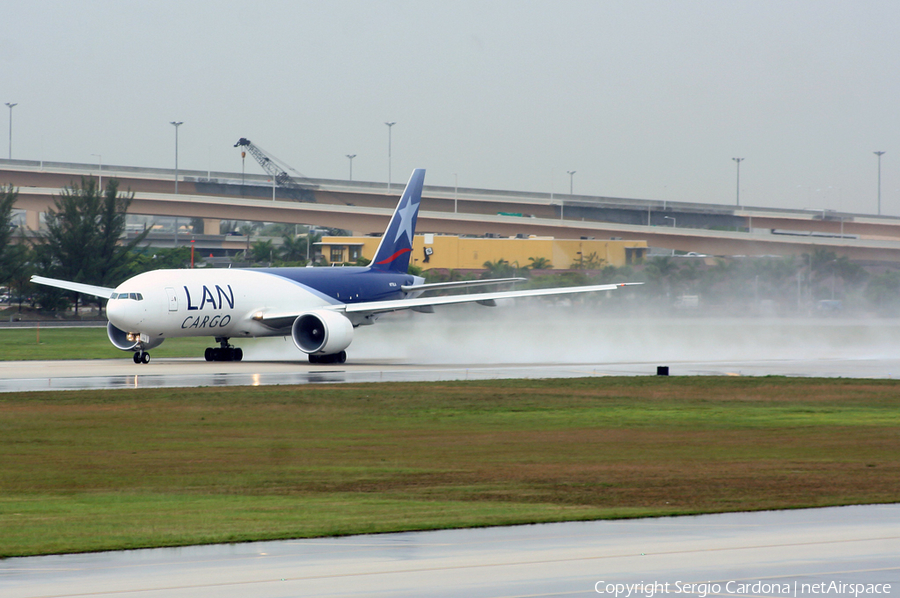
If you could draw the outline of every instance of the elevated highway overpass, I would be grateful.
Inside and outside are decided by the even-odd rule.
[[[649,246],[716,255],[784,255],[808,253],[820,247],[857,260],[900,261],[900,218],[876,217],[831,212],[764,209],[664,201],[447,188],[426,185],[418,221],[418,232],[511,236],[522,234],[561,238],[606,237],[647,240]],[[112,176],[120,181],[120,189],[134,191],[135,197],[129,212],[143,215],[203,218],[207,234],[215,234],[221,219],[305,224],[341,228],[364,234],[382,233],[403,185],[395,184],[390,192],[383,183],[316,180],[315,201],[300,203],[284,197],[261,176],[248,174],[242,182],[239,174],[180,171],[179,194],[174,194],[174,172],[167,170],[106,166],[102,173],[104,178]],[[38,214],[47,210],[62,187],[78,183],[81,176],[98,176],[97,166],[0,160],[0,184],[12,184],[20,190],[16,207],[27,211],[29,228],[37,228]]]

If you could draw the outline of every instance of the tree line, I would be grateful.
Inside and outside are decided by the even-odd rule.
[[[610,298],[585,296],[579,301],[589,304],[598,301],[621,303],[633,311],[665,312],[682,309],[726,315],[792,315],[852,313],[900,317],[900,272],[895,264],[861,264],[828,250],[819,248],[810,253],[794,256],[773,256],[732,258],[678,255],[656,256],[645,259],[642,264],[616,267],[595,256],[570,265],[565,271],[547,270],[551,265],[541,258],[529,258],[529,264],[522,267],[503,259],[485,263],[481,276],[487,278],[527,277],[530,287],[573,286],[627,282],[644,282],[630,293],[614,293]],[[461,279],[474,275],[450,271],[424,273],[429,283]]]
[[[13,225],[14,207],[19,192],[11,184],[0,188],[0,285],[7,286],[10,302],[21,310],[24,304],[50,312],[58,312],[74,305],[77,314],[84,301],[103,307],[102,300],[28,282],[33,274],[101,286],[114,287],[129,277],[155,269],[187,267],[190,262],[190,249],[186,247],[168,248],[150,248],[145,243],[149,228],[129,239],[126,235],[126,216],[135,194],[121,191],[117,180],[109,179],[102,190],[95,179],[84,177],[79,184],[63,188],[45,215],[42,229],[29,235],[26,230]],[[248,247],[240,258],[242,262],[254,265],[307,265],[307,256],[312,256],[311,245],[321,239],[318,235],[296,235],[292,224],[280,227],[283,243],[277,247],[269,240],[250,243],[251,235],[259,229],[247,223],[239,228],[248,240]],[[225,223],[237,230],[238,223]]]
[[[504,278],[522,275],[529,279],[526,286],[540,287],[635,282],[646,283],[628,297],[629,306],[659,310],[682,306],[686,297],[697,297],[704,311],[783,314],[808,313],[824,303],[832,307],[900,317],[900,270],[891,266],[864,266],[827,250],[819,249],[801,256],[751,258],[700,258],[681,256],[655,256],[638,265],[615,267],[592,255],[562,271],[550,270],[552,266],[546,258],[532,257],[524,268],[501,259],[485,263],[483,273],[435,272],[412,267],[430,282],[479,277]],[[8,287],[12,302],[20,307],[26,302],[50,312],[59,312],[74,304],[77,311],[82,301],[100,302],[77,294],[28,283],[33,274],[101,286],[114,287],[129,277],[153,269],[186,267],[190,259],[190,248],[148,248],[144,243],[149,229],[128,240],[126,236],[126,215],[135,195],[119,190],[119,182],[112,178],[101,190],[93,178],[83,178],[80,185],[63,188],[46,214],[43,229],[30,237],[11,223],[18,191],[10,185],[0,188],[0,283]],[[297,235],[293,225],[273,227],[283,238],[279,247],[267,239],[250,244],[250,227],[243,231],[249,242],[241,261],[252,265],[303,266],[313,254],[311,245],[320,239],[315,235]]]

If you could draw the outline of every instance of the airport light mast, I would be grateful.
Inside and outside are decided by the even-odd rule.
[[[388,173],[388,191],[390,194],[391,184],[391,173],[392,169],[391,160],[392,159],[391,155],[392,137],[391,138],[392,127],[397,123],[394,121],[389,121],[384,124],[387,125],[389,133],[388,154],[388,166],[389,164]]]
[[[346,156],[349,160],[349,181],[352,181],[352,166],[353,160],[356,156],[356,154],[347,154]]]
[[[12,130],[12,110],[18,103],[11,103],[7,102],[5,105],[9,108],[9,150],[8,159],[12,160],[11,159]]]
[[[737,173],[736,196],[736,203],[737,207],[740,207],[740,163],[746,158],[731,158],[736,162],[737,166]]]
[[[885,151],[875,151],[874,154],[878,156],[878,194],[877,215],[881,217],[881,158]]]

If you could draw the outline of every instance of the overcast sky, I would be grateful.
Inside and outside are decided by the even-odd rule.
[[[741,157],[742,205],[826,208],[875,214],[877,206],[877,150],[887,151],[882,160],[882,213],[900,216],[900,3],[895,0],[661,1],[622,0],[566,1],[421,0],[417,1],[249,1],[0,0],[0,128],[6,141],[9,111],[2,103],[13,102],[12,158],[95,163],[152,167],[174,167],[174,120],[185,122],[179,132],[179,167],[241,172],[238,138],[246,137],[308,177],[346,179],[352,153],[354,180],[387,181],[388,121],[392,121],[393,182],[405,182],[414,167],[427,168],[426,184],[484,188],[567,193],[572,169],[576,194],[724,203],[735,202],[735,157]],[[248,156],[246,172],[263,172]]]

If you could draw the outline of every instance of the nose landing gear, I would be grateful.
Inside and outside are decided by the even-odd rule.
[[[215,340],[220,343],[220,347],[216,348],[206,348],[204,357],[206,361],[241,361],[243,356],[242,349],[234,347],[228,343],[228,338],[218,336]]]
[[[135,364],[148,364],[150,361],[150,354],[147,352],[142,350],[140,351],[136,351],[133,356],[133,360]]]

